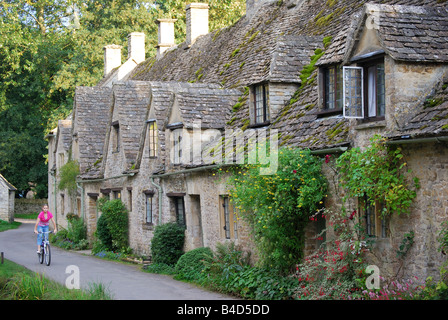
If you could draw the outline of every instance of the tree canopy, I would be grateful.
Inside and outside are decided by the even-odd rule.
[[[156,19],[163,18],[176,18],[176,40],[178,44],[185,40],[185,5],[191,1],[181,0],[1,0],[0,6],[0,172],[20,190],[27,191],[33,186],[39,197],[46,197],[47,187],[47,142],[44,137],[57,125],[58,120],[66,118],[72,110],[74,93],[77,86],[93,86],[103,77],[103,46],[110,44],[122,45],[123,62],[127,56],[127,35],[132,32],[144,32],[146,36],[146,57],[154,56],[158,39]],[[210,4],[210,30],[220,29],[236,22],[245,12],[245,0],[199,0]]]

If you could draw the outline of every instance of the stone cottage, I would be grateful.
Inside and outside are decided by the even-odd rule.
[[[49,183],[50,206],[54,206],[61,224],[68,209],[84,217],[92,236],[99,213],[95,204],[99,197],[121,198],[130,211],[130,245],[137,253],[148,254],[154,226],[173,220],[186,226],[186,250],[204,246],[214,247],[217,242],[233,241],[248,249],[254,248],[247,226],[235,217],[226,189],[225,180],[213,174],[218,166],[235,164],[235,157],[226,162],[239,135],[246,139],[267,132],[275,132],[279,145],[310,149],[316,155],[338,155],[352,147],[365,147],[375,133],[388,138],[388,143],[401,145],[409,168],[419,177],[421,186],[409,217],[393,216],[386,224],[379,220],[379,208],[358,208],[370,235],[377,239],[373,259],[384,275],[394,275],[399,267],[394,255],[405,233],[414,229],[415,241],[404,274],[422,276],[435,275],[443,257],[437,251],[435,236],[442,222],[448,219],[447,152],[448,123],[447,108],[448,35],[446,6],[436,0],[391,1],[367,1],[287,0],[283,1],[247,1],[247,14],[231,27],[208,32],[208,5],[192,4],[187,6],[187,42],[174,46],[173,20],[159,20],[159,43],[157,55],[149,58],[130,56],[124,64],[109,57],[120,49],[116,46],[105,46],[105,77],[96,87],[77,87],[70,129],[63,131],[61,122],[56,133],[49,138],[50,173],[57,181],[58,154],[67,152],[80,163],[77,193],[70,202],[71,208],[62,209],[68,196]],[[319,231],[313,223],[307,229],[307,252],[311,252],[319,244],[315,236]],[[341,204],[335,185],[325,205],[336,208]],[[224,137],[231,138],[231,146],[220,154],[216,149]],[[142,48],[128,41],[133,51]],[[62,141],[70,141],[67,148]]]
[[[0,220],[6,221],[10,223],[14,221],[14,208],[15,194],[16,188],[10,183],[0,174]]]

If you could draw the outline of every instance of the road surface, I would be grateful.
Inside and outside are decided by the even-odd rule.
[[[109,261],[90,256],[83,255],[79,253],[67,251],[52,246],[52,258],[51,265],[39,264],[36,252],[36,236],[33,232],[34,222],[25,222],[17,229],[0,232],[0,251],[4,253],[4,258],[19,264],[33,271],[44,275],[65,285],[67,280],[72,285],[75,274],[79,271],[80,287],[87,289],[91,283],[101,283],[109,289],[113,298],[117,300],[225,300],[232,299],[231,297],[207,291],[186,283],[174,280],[169,276],[146,273],[141,271],[138,266],[125,264],[119,262]]]

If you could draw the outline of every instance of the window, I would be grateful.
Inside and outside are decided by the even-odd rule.
[[[113,199],[121,199],[121,190],[115,189],[116,190],[112,190],[113,195]]]
[[[364,69],[367,74],[366,85],[367,96],[366,111],[367,117],[370,118],[383,117],[385,114],[385,80],[384,63],[375,63],[368,66]]]
[[[133,208],[132,201],[132,188],[130,188],[132,187],[128,188],[128,204],[129,212],[132,212]]]
[[[344,117],[349,118],[364,118],[364,110],[363,105],[364,101],[363,94],[363,68],[359,67],[343,67],[343,100],[344,104],[343,107],[343,111]]]
[[[228,196],[220,196],[221,212],[221,216],[222,236],[228,239],[238,239],[237,225],[237,221],[236,216],[234,212],[233,207],[230,203],[230,200]]]
[[[176,214],[176,220],[179,225],[186,226],[185,212],[184,203],[184,198],[182,197],[174,197],[175,210]]]
[[[153,224],[153,194],[146,193],[148,194],[144,195],[146,196],[145,207],[145,220],[146,224]]]
[[[182,131],[181,129],[177,129],[172,132],[173,142],[173,155],[172,160],[174,164],[179,164],[181,163],[182,155]]]
[[[253,98],[254,96],[254,118],[255,124],[261,124],[265,123],[269,121],[269,112],[268,108],[269,94],[269,90],[268,85],[264,84],[262,85],[258,85],[254,87]]]
[[[113,148],[113,152],[119,152],[120,150],[120,137],[119,139],[120,133],[120,129],[118,121],[112,123],[112,130]]]
[[[377,60],[372,62],[366,63],[358,67],[343,67],[343,113],[345,118],[372,119],[383,119],[385,115],[385,80],[384,61]]]
[[[324,85],[324,95],[324,111],[333,111],[342,110],[343,102],[343,97],[342,72],[342,68],[339,66],[328,67],[323,69]]]
[[[149,156],[151,157],[155,157],[157,156],[158,142],[158,135],[157,124],[156,120],[150,120],[148,121],[149,127]]]
[[[360,211],[363,215],[363,219],[364,221],[366,234],[371,237],[383,238],[387,238],[389,235],[389,225],[387,217],[382,217],[382,212],[383,206],[380,202],[376,202],[373,205],[366,195],[361,201],[361,206]]]

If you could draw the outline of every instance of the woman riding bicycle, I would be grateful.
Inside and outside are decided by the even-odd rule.
[[[54,228],[54,233],[56,233],[57,229],[55,221],[53,216],[51,212],[48,211],[48,205],[44,205],[42,209],[42,212],[39,213],[35,226],[34,231],[37,235],[37,244],[38,246],[37,253],[40,253],[40,249],[42,242],[43,232],[48,232],[49,230],[49,225],[50,219],[53,224]]]

